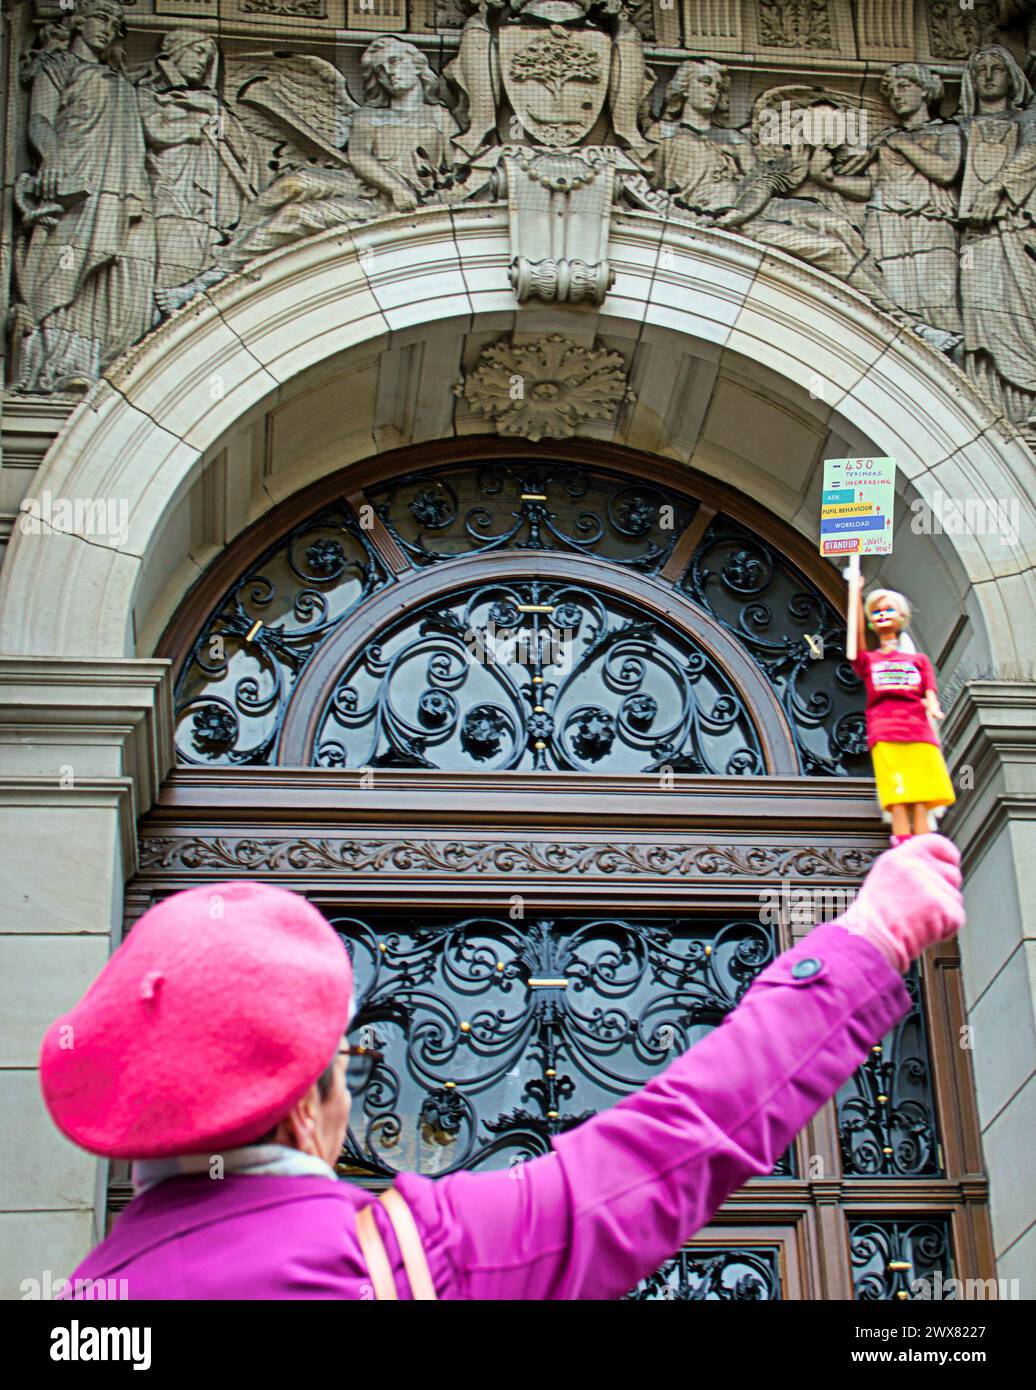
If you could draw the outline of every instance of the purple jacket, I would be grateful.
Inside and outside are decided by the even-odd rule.
[[[749,1177],[768,1175],[794,1136],[864,1061],[869,1049],[909,1010],[910,1000],[901,978],[872,944],[832,922],[818,927],[759,974],[737,1008],[717,1028],[635,1093],[553,1141],[553,1152],[506,1171],[432,1178],[404,1173],[394,1183],[413,1211],[440,1299],[619,1299],[673,1255]],[[348,1183],[307,1176],[228,1176],[217,1182],[205,1175],[169,1178],[133,1200],[108,1236],[76,1270],[73,1279],[125,1279],[130,1299],[370,1299],[373,1294],[356,1236],[355,1215],[374,1196]],[[411,1295],[394,1233],[380,1202],[374,1211],[402,1299]]]

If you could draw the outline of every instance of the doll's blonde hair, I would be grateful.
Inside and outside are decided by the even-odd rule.
[[[907,631],[912,618],[912,609],[909,601],[902,593],[886,588],[876,588],[869,593],[864,602],[864,615],[869,624],[871,608],[877,598],[889,599],[899,611],[902,621],[902,626],[898,639],[899,650],[907,653],[916,652],[916,648]]]

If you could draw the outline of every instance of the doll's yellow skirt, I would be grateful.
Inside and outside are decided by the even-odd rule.
[[[883,809],[899,804],[923,804],[929,807],[947,806],[955,803],[955,793],[939,746],[925,742],[896,743],[890,742],[876,742],[871,751],[879,801]]]

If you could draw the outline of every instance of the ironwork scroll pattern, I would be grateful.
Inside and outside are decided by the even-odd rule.
[[[688,637],[644,616],[638,608],[597,588],[562,581],[518,580],[474,586],[411,612],[401,624],[373,639],[343,673],[320,721],[311,761],[326,767],[425,767],[449,770],[571,770],[613,772],[672,771],[754,776],[765,769],[759,738],[740,697],[720,669]]]
[[[911,1220],[877,1219],[851,1220],[849,1224],[850,1250],[855,1296],[859,1301],[882,1301],[915,1299],[933,1296],[932,1287],[937,1282],[946,1282],[954,1277],[948,1222],[936,1216]],[[914,1283],[921,1280],[930,1281],[928,1290],[915,1289]]]
[[[567,464],[519,461],[488,464],[469,469],[420,473],[367,492],[373,507],[413,566],[423,567],[464,554],[480,554],[507,549],[565,552],[594,556],[646,573],[656,572],[667,560],[675,540],[696,512],[698,504],[660,486]]]
[[[682,1250],[647,1279],[641,1281],[626,1298],[630,1301],[781,1301],[780,1251],[772,1246],[719,1248],[696,1245]]]
[[[871,1048],[867,1060],[841,1089],[836,1100],[844,1176],[850,1177],[925,1177],[942,1175],[941,1155],[937,1137],[928,1045],[922,1007],[920,979],[916,963],[904,979],[913,1007],[887,1036]]]
[[[680,585],[689,595],[734,635],[770,681],[788,717],[804,775],[870,776],[862,684],[844,657],[846,625],[831,605],[782,555],[722,513],[711,522]]]
[[[351,610],[388,581],[388,574],[346,505],[337,503],[299,525],[267,552],[227,593],[196,639],[176,685],[177,752],[181,762],[198,766],[269,764],[292,688],[311,654]]]
[[[356,973],[357,1010],[351,1031],[386,1054],[357,1103],[340,1171],[389,1176],[403,1170],[438,1175],[463,1169],[505,1168],[548,1153],[552,1138],[638,1089],[675,1057],[722,1022],[775,953],[774,931],[753,921],[695,922],[601,919],[515,921],[479,916],[414,927],[397,919],[368,920],[331,914],[330,920],[350,948]],[[784,1155],[774,1175],[791,1176],[793,1157]]]

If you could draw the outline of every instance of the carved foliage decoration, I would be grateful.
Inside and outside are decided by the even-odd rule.
[[[775,46],[797,48],[833,48],[833,41],[827,0],[759,0],[760,37],[763,43]]]
[[[627,367],[621,355],[601,347],[585,348],[556,333],[529,343],[500,343],[485,349],[478,364],[455,389],[473,411],[491,421],[499,434],[537,441],[544,438],[564,438],[572,436],[583,422],[613,420],[621,403],[635,399],[627,383]]]
[[[956,0],[931,0],[929,7],[929,20],[931,51],[935,58],[954,60],[965,59],[984,43],[1002,42],[997,28],[998,6],[995,0],[975,0],[974,4],[966,8]]]
[[[327,10],[325,0],[243,0],[242,7],[245,13],[278,16],[322,19],[327,17]]]
[[[509,66],[509,74],[512,80],[519,83],[533,81],[543,84],[556,100],[560,97],[562,86],[568,82],[594,84],[602,82],[603,71],[600,53],[570,36],[565,30],[557,27],[534,38],[528,46],[514,55]]]
[[[288,873],[318,872],[355,874],[378,873],[513,875],[568,873],[574,876],[669,876],[704,879],[807,879],[816,882],[857,880],[867,872],[878,852],[824,847],[660,844],[649,847],[626,842],[582,843],[577,841],[380,839],[326,838],[262,838],[149,836],[140,842],[141,869],[214,874],[265,872]]]

